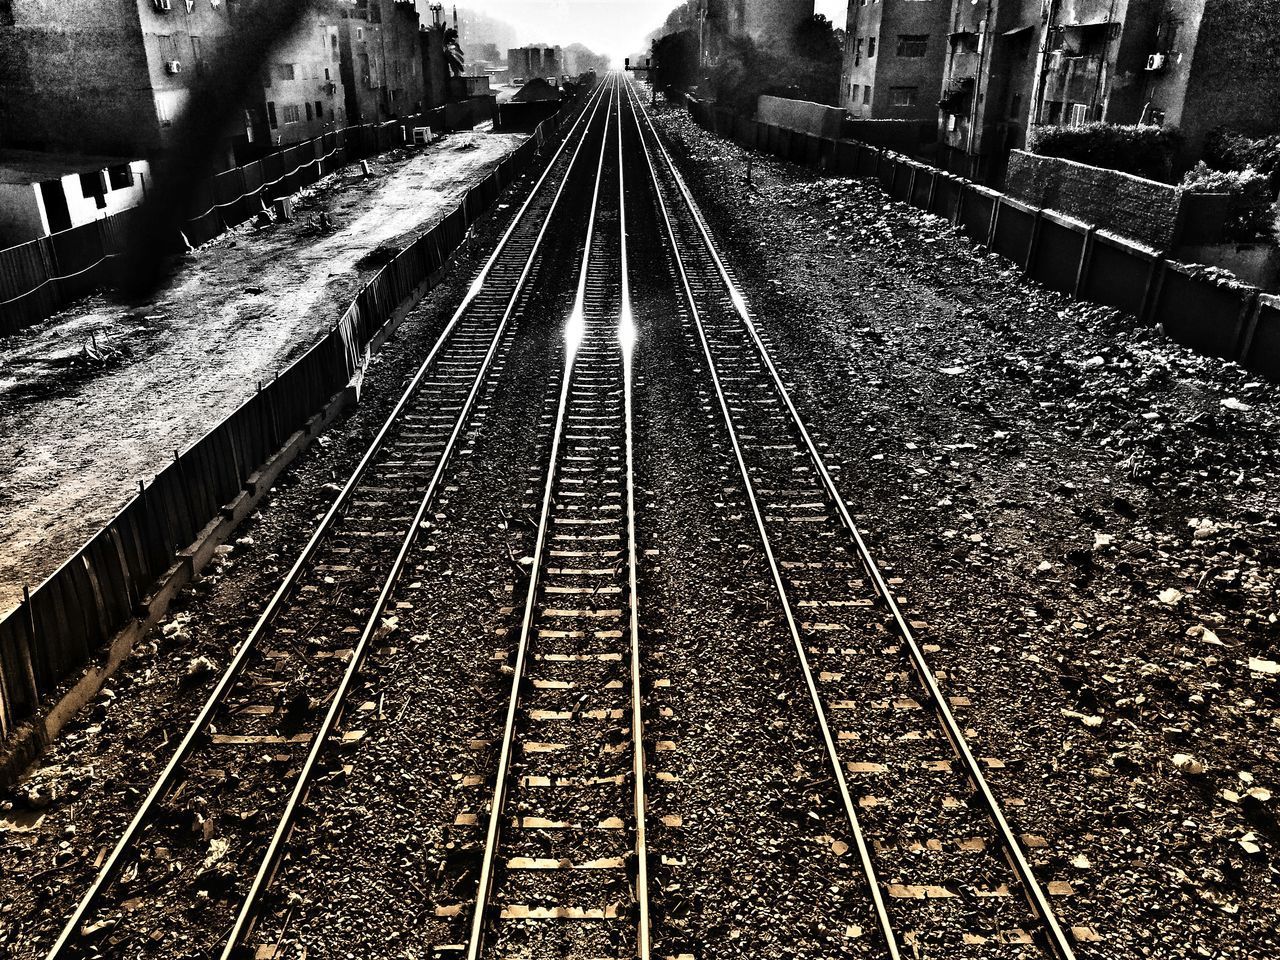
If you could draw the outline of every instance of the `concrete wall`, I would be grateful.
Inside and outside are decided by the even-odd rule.
[[[1176,187],[1123,173],[1056,158],[1036,156],[1022,151],[1014,151],[1009,159],[1004,189],[1011,195],[1038,207],[1048,207],[1139,241],[1159,250],[1169,249],[1176,240],[1182,191]]]
[[[766,95],[758,97],[757,117],[759,121],[817,136],[835,139],[840,137],[845,114],[843,110],[818,103],[787,99]]]

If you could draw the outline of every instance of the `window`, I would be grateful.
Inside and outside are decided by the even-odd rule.
[[[312,106],[310,102],[305,102],[305,119],[309,122],[313,119]]]
[[[1069,126],[1074,127],[1079,127],[1084,125],[1088,120],[1088,116],[1089,108],[1087,104],[1081,103],[1074,103],[1070,105]]]
[[[362,27],[356,27],[356,39],[361,42],[364,38],[364,32]]]
[[[197,76],[202,76],[204,73],[205,65],[203,55],[201,38],[197,36],[191,36],[190,39],[192,51],[192,59],[194,70]]]
[[[299,122],[300,118],[300,111],[297,104],[287,104],[282,107],[281,115],[284,123],[286,124]]]
[[[330,72],[329,68],[325,68],[324,73],[324,78],[326,82],[331,80]]]
[[[869,105],[871,101],[872,91],[872,85],[864,85],[862,101],[863,105]]]
[[[269,124],[272,129],[278,128],[278,124],[275,103],[273,102],[267,102],[267,108]]]
[[[273,70],[273,75],[276,80],[295,80],[295,70],[294,65],[290,63],[284,64],[275,64]]]
[[[317,119],[322,119],[324,115],[322,101],[316,100],[314,104],[315,115]]]
[[[84,198],[93,198],[97,208],[103,209],[107,206],[104,194],[109,190],[105,170],[98,170],[79,174],[82,192]]]
[[[890,87],[890,104],[894,107],[912,107],[917,105],[918,99],[918,87],[910,86],[912,87]]]
[[[108,174],[111,189],[115,190],[128,188],[134,184],[134,176],[130,165],[126,163],[108,168]]]
[[[370,23],[381,23],[382,19],[381,0],[369,0],[368,7],[368,19]]]
[[[336,33],[330,34],[331,48],[331,58],[333,62],[338,62],[340,58],[339,47],[339,39]]]
[[[174,61],[179,59],[177,38],[171,35],[158,35],[157,39],[159,47],[160,59],[165,62]]]
[[[917,58],[926,56],[927,49],[928,35],[898,35],[898,43],[897,56],[907,58]]]
[[[862,56],[863,46],[864,42],[863,38],[858,38],[855,43],[854,58],[855,66],[860,64]]]
[[[875,36],[868,38],[867,55],[868,59],[874,58],[876,50],[877,39]]]

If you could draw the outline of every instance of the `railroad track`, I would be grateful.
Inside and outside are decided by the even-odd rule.
[[[328,746],[340,738],[344,708],[359,690],[361,664],[386,631],[386,608],[452,456],[478,418],[477,401],[500,370],[515,318],[524,309],[551,224],[571,219],[584,146],[602,135],[602,106],[612,98],[603,85],[593,93],[380,431],[236,653],[122,835],[111,850],[46,956],[236,956],[253,927],[263,892],[272,880],[296,816]]]
[[[599,156],[575,299],[564,322],[564,360],[527,584],[519,618],[509,630],[511,685],[491,776],[481,776],[487,792],[477,810],[460,818],[460,826],[475,828],[469,848],[478,861],[473,902],[439,907],[438,913],[465,921],[465,942],[437,945],[436,955],[469,958],[512,956],[650,957],[644,806],[645,773],[637,592],[630,359],[634,333],[630,315],[621,136],[621,83],[613,79],[609,129]]]
[[[638,128],[644,156],[637,161],[652,182],[683,297],[686,320],[696,331],[741,480],[740,496],[753,517],[809,696],[873,904],[877,931],[889,956],[955,956],[998,948],[1001,956],[1074,956],[1072,945],[984,773],[1000,761],[977,756],[954,712],[965,703],[944,693],[945,675],[935,672],[852,519],[829,466],[805,426],[694,201],[638,97],[628,83],[628,115]],[[1049,884],[1054,893],[1068,893],[1065,885]]]

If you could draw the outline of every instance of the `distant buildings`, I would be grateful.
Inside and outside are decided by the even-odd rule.
[[[937,116],[943,162],[953,170],[997,180],[1010,149],[1025,146],[1028,130],[1037,124],[1078,125],[1096,120],[1126,124],[1149,123],[1178,125],[1188,140],[1188,156],[1196,156],[1208,131],[1221,124],[1255,135],[1280,131],[1280,71],[1274,67],[1280,48],[1280,0],[849,0],[841,102],[854,116],[870,119],[918,119]]]
[[[508,49],[508,74],[513,81],[519,78],[527,81],[537,77],[544,78],[555,78],[557,83],[564,71],[563,50],[559,47],[526,46]]]

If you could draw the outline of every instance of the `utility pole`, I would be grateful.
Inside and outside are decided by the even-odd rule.
[[[973,98],[968,139],[966,151],[969,157],[971,175],[974,169],[973,153],[981,114],[980,103],[982,92],[983,72],[988,50],[989,36],[991,32],[992,0],[986,0],[984,17],[978,26],[978,58],[974,81]]]

